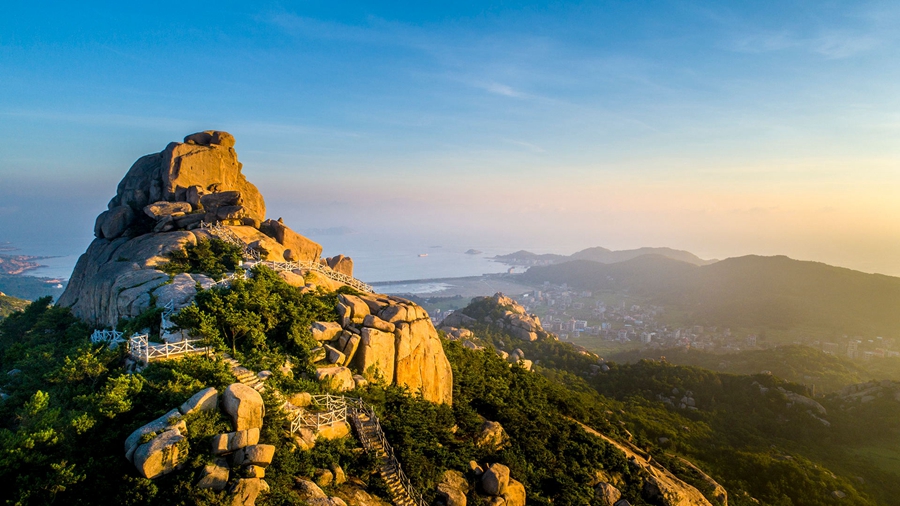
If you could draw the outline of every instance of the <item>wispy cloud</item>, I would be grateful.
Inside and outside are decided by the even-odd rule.
[[[828,30],[813,36],[804,36],[788,31],[771,32],[771,31],[754,33],[737,38],[731,44],[732,49],[739,52],[752,53],[760,53],[796,50],[817,54],[829,59],[843,59],[855,56],[875,49],[882,44],[882,40],[876,35],[872,33],[862,33],[843,30]]]
[[[507,97],[523,99],[529,98],[533,98],[533,96],[524,92],[518,90],[508,85],[495,82],[490,82],[485,84],[477,85],[476,83],[476,87],[483,89],[491,93]]]

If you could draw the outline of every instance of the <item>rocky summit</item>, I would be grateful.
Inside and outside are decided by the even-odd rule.
[[[57,303],[91,324],[114,328],[124,319],[133,319],[156,307],[176,311],[191,304],[199,288],[206,289],[217,284],[209,275],[183,272],[169,274],[161,270],[174,254],[207,239],[223,239],[236,245],[257,261],[277,268],[279,276],[290,284],[308,290],[333,291],[348,283],[357,287],[362,283],[353,279],[353,259],[342,255],[321,259],[322,246],[292,230],[280,219],[267,219],[263,195],[244,177],[232,134],[220,131],[205,131],[186,136],[183,143],[173,142],[160,152],[138,158],[121,181],[106,210],[97,217],[94,232],[96,237],[79,259],[67,287]],[[357,372],[371,380],[374,373],[387,382],[406,386],[432,401],[449,404],[452,399],[452,372],[435,330],[425,310],[409,301],[367,293],[364,299],[342,295],[336,309],[342,317],[342,324],[332,323],[342,334],[324,339],[312,329],[317,338],[327,347],[329,362],[339,368],[332,374],[323,368],[322,377],[346,377],[348,389],[355,385],[347,366],[358,363]],[[178,341],[185,337],[179,333],[165,336],[167,341]]]

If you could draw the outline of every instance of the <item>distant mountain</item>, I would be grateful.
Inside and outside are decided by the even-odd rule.
[[[900,327],[900,278],[860,272],[816,262],[794,260],[784,256],[764,257],[754,255],[727,259],[703,267],[657,255],[645,255],[623,262],[607,264],[586,260],[575,260],[561,264],[531,268],[522,276],[527,282],[537,283],[547,281],[590,290],[616,290],[643,297],[662,305],[680,310],[700,322],[733,327],[786,329],[808,327],[839,333],[894,336]]]
[[[529,266],[536,265],[552,265],[567,262],[573,260],[588,260],[607,264],[623,262],[645,255],[657,255],[699,266],[712,264],[717,260],[704,260],[689,252],[665,247],[645,247],[628,250],[611,250],[601,247],[592,247],[580,251],[568,256],[553,254],[537,254],[523,250],[513,253],[494,257],[495,260],[508,264]]]
[[[622,262],[644,255],[660,255],[668,258],[685,262],[696,265],[708,265],[717,261],[715,260],[704,260],[687,251],[673,249],[666,247],[644,247],[636,249],[615,251],[600,247],[593,247],[572,254],[569,259],[577,259],[590,260],[606,264]]]

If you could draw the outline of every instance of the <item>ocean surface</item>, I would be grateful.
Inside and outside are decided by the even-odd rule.
[[[466,251],[477,246],[466,244],[444,244],[411,240],[402,242],[394,240],[390,241],[368,240],[356,234],[344,236],[324,237],[318,240],[326,247],[323,256],[343,254],[354,259],[354,276],[366,282],[375,282],[421,280],[475,276],[486,274],[509,272],[510,266],[490,260],[492,256],[510,253],[519,248],[477,248],[483,253],[467,255]],[[58,243],[39,242],[26,244],[13,243],[17,250],[0,252],[9,255],[29,255],[50,257],[36,260],[45,267],[27,271],[27,275],[45,277],[69,279],[79,257],[88,245],[65,245]],[[417,293],[425,293],[441,290],[439,286],[417,283],[417,287],[408,287],[415,290],[426,290]],[[397,292],[392,285],[391,291]],[[520,268],[515,272],[523,272]]]

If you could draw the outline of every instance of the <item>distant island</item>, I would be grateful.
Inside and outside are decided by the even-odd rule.
[[[657,255],[699,266],[708,265],[716,262],[717,260],[704,260],[689,252],[665,247],[645,247],[627,250],[611,250],[601,247],[593,247],[582,250],[571,255],[545,254],[536,254],[528,251],[522,250],[506,255],[500,255],[493,257],[494,260],[508,265],[522,266],[553,265],[574,260],[587,260],[607,264],[622,262],[646,255]]]
[[[482,254],[483,252],[479,250],[475,249],[470,249],[466,251],[465,254],[471,255],[475,255]]]
[[[0,274],[11,275],[18,275],[27,271],[43,267],[43,265],[36,261],[50,257],[44,257],[24,255],[0,255]],[[6,250],[10,252],[11,248]]]

